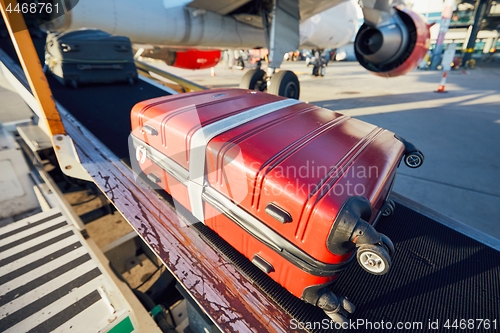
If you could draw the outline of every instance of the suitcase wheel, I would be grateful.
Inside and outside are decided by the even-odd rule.
[[[368,272],[375,275],[381,275],[385,274],[389,271],[391,264],[391,260],[388,252],[383,246],[377,245],[372,245],[368,244],[362,246],[358,248],[357,253],[357,259],[362,268]]]
[[[387,200],[386,203],[383,208],[382,212],[382,216],[387,217],[393,214],[395,210],[395,205],[394,201],[390,200]]]
[[[347,317],[355,311],[355,305],[350,302],[347,298],[339,295],[334,294],[330,289],[326,288],[321,290],[314,294],[313,299],[314,299],[311,303],[311,299],[306,301],[317,306],[325,312],[334,322],[338,322],[343,323],[347,321]]]
[[[392,258],[395,252],[395,248],[393,243],[385,234],[379,233],[381,238],[381,244],[387,251],[390,257],[391,258]]]
[[[340,298],[341,300],[341,304],[342,308],[350,314],[352,314],[355,312],[356,306],[346,298],[341,296]]]
[[[344,324],[344,323],[348,323],[348,322],[347,318],[343,315],[337,312],[325,311],[325,312],[330,318],[333,322]]]
[[[67,86],[69,86],[75,89],[78,89],[78,82],[74,79],[70,80],[68,80],[64,81],[64,85]]]
[[[417,168],[421,166],[423,164],[424,160],[424,156],[421,152],[417,150],[409,153],[405,155],[405,159],[404,160],[406,165],[411,168]]]

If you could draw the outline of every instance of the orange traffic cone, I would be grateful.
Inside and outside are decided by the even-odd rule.
[[[447,71],[444,71],[443,74],[440,84],[438,87],[437,91],[434,92],[442,93],[446,92],[445,90],[445,86],[447,74]]]

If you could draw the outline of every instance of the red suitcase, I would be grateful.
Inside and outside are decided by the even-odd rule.
[[[140,170],[153,182],[168,192],[194,215],[276,281],[296,296],[323,309],[334,321],[342,321],[355,307],[343,297],[337,297],[327,287],[356,256],[363,269],[375,274],[385,274],[391,265],[390,257],[394,249],[390,239],[374,230],[374,225],[380,215],[391,213],[394,204],[387,199],[400,161],[403,156],[407,165],[414,168],[422,164],[423,156],[415,147],[393,133],[353,118],[313,105],[264,93],[238,89],[225,89],[175,95],[141,102],[134,106],[131,116],[133,146]]]

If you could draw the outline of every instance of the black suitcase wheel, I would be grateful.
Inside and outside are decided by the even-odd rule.
[[[385,247],[385,248],[388,252],[389,256],[392,258],[395,252],[395,248],[393,243],[390,239],[390,238],[385,235],[386,234],[379,233],[381,238],[382,243],[381,245]]]
[[[137,81],[136,78],[130,77],[128,79],[128,84],[131,86],[133,86],[136,82]]]
[[[341,304],[342,308],[350,314],[352,314],[355,312],[356,306],[346,298],[341,296],[340,296]]]
[[[382,216],[387,217],[393,214],[395,209],[395,203],[391,200],[387,200],[385,205],[384,206],[382,210]]]
[[[358,262],[363,269],[372,274],[377,275],[381,275],[386,274],[389,270],[392,263],[388,252],[385,248],[379,245],[364,245],[359,247],[357,251],[357,258]]]
[[[348,319],[343,315],[337,312],[331,311],[325,311],[325,314],[327,314],[333,322],[339,323],[341,324],[348,323]]]
[[[404,160],[406,165],[411,168],[417,168],[421,166],[423,164],[424,160],[424,155],[419,151],[415,151],[409,153],[405,155],[405,159]]]

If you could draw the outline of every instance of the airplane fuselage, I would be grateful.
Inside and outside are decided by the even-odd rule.
[[[193,8],[188,5],[191,1],[182,0],[178,1],[155,0],[141,1],[130,0],[118,1],[80,0],[76,6],[68,13],[53,22],[52,30],[67,31],[87,27],[97,28],[118,35],[126,35],[135,43],[176,47],[239,48],[248,49],[266,47],[265,35],[263,29],[243,22],[230,15],[222,15],[205,9]],[[315,48],[336,48],[346,44],[352,39],[356,31],[357,19],[355,4],[350,1],[346,1],[300,21],[300,43],[302,47]]]

